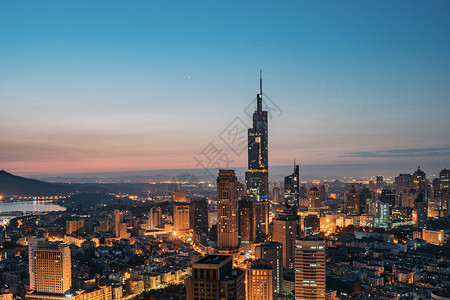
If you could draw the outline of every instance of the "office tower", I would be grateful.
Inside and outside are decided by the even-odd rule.
[[[273,294],[281,294],[283,291],[283,245],[278,242],[268,242],[259,245],[255,247],[255,258],[264,260],[271,263],[273,266]]]
[[[327,198],[327,189],[325,185],[323,183],[321,186],[320,184],[319,191],[319,198],[320,202],[324,202]]]
[[[127,228],[127,224],[123,222],[122,221],[119,225],[119,230],[118,237],[121,239],[127,239],[128,237]]]
[[[296,241],[295,256],[295,299],[325,299],[325,241],[315,236],[308,236]]]
[[[254,211],[253,206],[254,201],[252,201],[249,197],[243,196],[239,202],[239,235],[241,244],[246,252],[247,251],[250,250],[250,245],[255,239],[254,217],[253,214]]]
[[[414,203],[416,198],[417,198],[417,189],[412,187],[405,187],[400,190],[401,202],[401,206],[410,207],[414,207]]]
[[[260,79],[260,92],[257,96],[257,108],[253,115],[253,127],[248,129],[248,170],[245,175],[247,192],[253,199],[258,201],[263,200],[268,200],[268,116],[267,111],[262,111],[262,73]]]
[[[345,202],[346,210],[347,214],[352,215],[358,215],[359,213],[359,199],[358,194],[356,191],[355,187],[352,185],[349,191],[346,193],[345,198]]]
[[[450,170],[444,169],[440,171],[439,176],[439,180],[440,190],[450,191]]]
[[[219,174],[217,180],[217,190],[218,230],[218,249],[234,249],[239,246],[238,231],[238,204],[236,196],[237,179],[234,170],[219,170]]]
[[[207,255],[192,265],[192,276],[186,280],[186,300],[193,300],[199,299],[206,300],[217,300],[221,299],[240,300],[245,300],[245,275],[242,269],[232,269],[232,256],[224,255]]]
[[[119,235],[119,228],[120,224],[123,220],[123,216],[122,212],[119,211],[121,210],[115,209],[113,212],[113,233],[115,237],[118,237]]]
[[[195,230],[199,230],[203,232],[207,233],[209,228],[208,223],[208,210],[207,199],[205,198],[193,198],[191,199],[190,208],[190,215],[189,219],[190,223],[190,228]]]
[[[173,218],[174,228],[172,228],[176,231],[184,230],[188,230],[190,226],[189,217],[189,205],[190,204],[186,203],[179,202],[174,204],[173,209]]]
[[[415,200],[414,211],[415,218],[414,223],[414,227],[419,229],[422,228],[426,227],[428,215],[427,206],[428,206],[426,200],[423,193],[419,193],[417,199]]]
[[[269,205],[268,201],[252,201],[253,207],[254,224],[255,234],[255,241],[259,242],[265,240],[266,237],[269,233],[268,227],[269,225]]]
[[[309,189],[308,194],[308,214],[312,214],[319,215],[320,213],[320,197],[319,190],[315,187],[313,187]]]
[[[374,202],[374,195],[370,189],[369,188],[365,188],[361,190],[359,197],[359,213],[362,214],[367,213],[368,211],[368,205],[373,202]]]
[[[272,203],[275,204],[282,204],[282,200],[280,203],[281,198],[280,197],[280,188],[276,187],[275,186],[272,190]]]
[[[395,177],[395,183],[396,189],[397,191],[404,187],[412,187],[414,186],[414,182],[413,177],[411,174],[399,174],[399,176]]]
[[[157,207],[155,206],[150,209],[148,217],[149,223],[149,229],[154,229],[161,228],[162,226],[162,211],[160,207]]]
[[[186,190],[174,190],[173,195],[173,201],[176,202],[187,202],[186,195]]]
[[[418,193],[425,193],[427,188],[427,181],[425,172],[420,169],[420,166],[418,166],[418,168],[413,174],[413,180],[415,188],[418,190]]]
[[[84,220],[69,220],[71,221],[66,221],[66,234],[69,235],[73,234],[78,235],[82,234],[84,231]]]
[[[389,189],[383,189],[381,193],[380,198],[381,202],[386,203],[387,203],[392,207],[396,206],[395,205],[395,193],[393,192]]]
[[[299,207],[299,186],[300,188],[299,181],[299,165],[295,165],[295,161],[294,163],[294,171],[291,175],[284,177],[284,192],[285,204],[297,208]]]
[[[30,288],[32,292],[58,294],[65,294],[70,292],[71,284],[71,255],[69,246],[65,244],[50,244],[47,239],[41,238],[31,238],[29,241],[29,262]]]
[[[249,263],[246,270],[247,294],[246,300],[273,300],[273,265],[267,261],[261,260],[257,260]]]
[[[379,189],[383,188],[384,184],[384,180],[383,176],[376,176],[376,187]]]
[[[283,267],[287,270],[292,270],[294,266],[294,261],[295,241],[297,234],[297,220],[296,216],[292,216],[288,214],[280,216],[273,221],[274,225],[273,234],[272,240],[281,243],[283,246]]]
[[[374,217],[374,226],[378,228],[389,228],[390,225],[391,207],[390,203],[378,200],[374,202],[373,202],[368,205],[368,214],[373,215]]]
[[[316,234],[320,232],[320,218],[316,215],[307,215],[309,216],[305,216],[304,221],[304,227],[303,225],[305,235],[311,235]]]

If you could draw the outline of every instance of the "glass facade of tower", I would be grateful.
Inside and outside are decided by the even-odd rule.
[[[248,172],[246,172],[246,184],[248,193],[254,200],[263,201],[268,199],[268,118],[267,111],[262,111],[262,91],[257,96],[257,109],[253,115],[253,127],[248,129]]]

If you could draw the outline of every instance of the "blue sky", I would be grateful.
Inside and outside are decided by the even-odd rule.
[[[235,117],[246,118],[243,109],[256,97],[259,69],[264,71],[264,90],[283,112],[281,116],[271,119],[269,126],[269,163],[273,165],[289,165],[294,157],[302,164],[374,163],[404,162],[412,165],[442,162],[443,167],[449,167],[450,123],[450,3],[446,1],[261,1],[257,3],[241,1],[214,2],[207,1],[1,1],[0,6],[0,130],[0,167],[18,173],[58,173],[183,168],[195,167],[195,157],[211,142],[234,156],[217,137]],[[246,153],[234,157],[231,166],[246,166]],[[409,156],[409,149],[426,149]]]

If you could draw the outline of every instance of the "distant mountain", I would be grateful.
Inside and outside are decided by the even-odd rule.
[[[73,192],[77,189],[67,184],[63,184],[49,183],[37,180],[16,176],[5,171],[1,169],[0,174],[0,195],[5,196],[48,196],[65,195]]]

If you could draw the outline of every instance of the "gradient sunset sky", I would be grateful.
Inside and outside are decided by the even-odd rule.
[[[450,1],[89,1],[0,1],[0,168],[17,174],[94,172],[194,168],[198,165],[195,159],[211,142],[232,160],[228,167],[244,167],[248,161],[246,152],[237,155],[218,137],[236,118],[246,124],[251,123],[244,110],[254,100],[259,88],[259,70],[263,69],[264,91],[278,108],[269,121],[269,165],[289,165],[295,156],[300,164],[394,163],[409,162],[413,165],[442,162],[442,167],[450,167]]]

